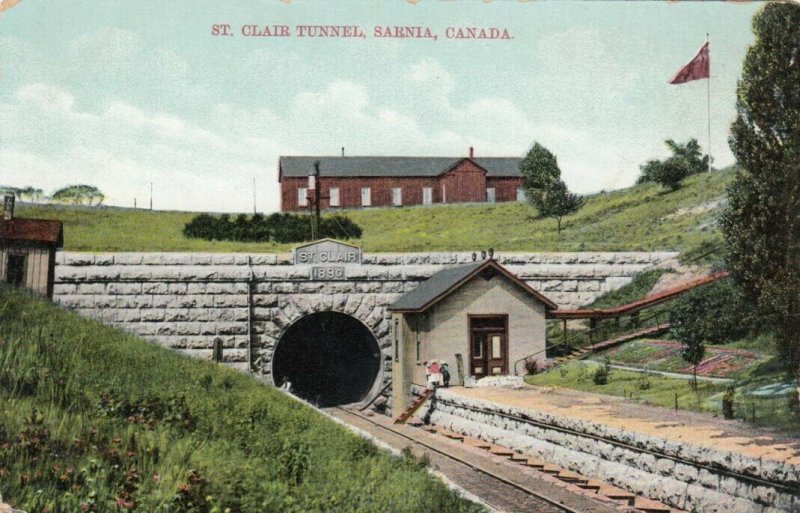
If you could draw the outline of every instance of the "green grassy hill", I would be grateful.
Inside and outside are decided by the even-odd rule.
[[[252,378],[220,366],[191,359],[62,310],[49,303],[0,287],[0,495],[13,506],[31,512],[78,512],[139,511],[148,513],[317,512],[479,512],[484,509],[461,498],[428,473],[424,463],[409,455],[393,457],[316,412]]]
[[[555,220],[537,218],[535,210],[527,204],[518,203],[459,205],[354,210],[345,212],[365,231],[359,243],[367,251],[380,252],[471,250],[492,247],[500,251],[563,251],[666,250],[695,251],[716,241],[718,236],[714,221],[725,193],[724,189],[734,176],[732,168],[722,171],[690,177],[679,191],[669,192],[656,185],[650,184],[589,196],[586,206],[578,213],[565,219],[562,233],[557,235]],[[187,239],[182,234],[183,227],[195,213],[107,208],[73,208],[53,206],[20,206],[19,216],[62,219],[65,223],[65,249],[76,251],[208,251],[265,252],[288,251],[292,245],[222,242]]]

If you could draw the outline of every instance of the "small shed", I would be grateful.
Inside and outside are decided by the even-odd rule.
[[[26,289],[48,298],[52,298],[53,290],[56,251],[63,246],[63,226],[61,221],[17,218],[14,217],[14,194],[6,194],[4,200],[4,209],[3,218],[0,222],[0,277],[5,284]]]
[[[434,360],[447,362],[451,376],[450,385],[463,385],[467,375],[477,379],[488,376],[514,375],[517,371],[514,364],[527,356],[535,354],[534,359],[544,360],[546,343],[546,312],[557,308],[556,304],[535,290],[491,258],[486,260],[450,267],[435,274],[399,299],[388,308],[392,315],[393,369],[393,404],[406,405],[410,397],[411,384],[426,386],[425,363]]]

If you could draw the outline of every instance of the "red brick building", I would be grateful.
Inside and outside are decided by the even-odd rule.
[[[308,209],[316,191],[322,191],[321,209],[398,206],[455,203],[509,202],[523,199],[523,178],[519,170],[520,158],[474,158],[470,149],[470,157],[402,157],[392,156],[320,157],[306,156],[302,157],[282,156],[279,162],[279,177],[282,211],[300,211]],[[320,177],[317,185],[309,176],[314,174],[314,161],[320,161]]]

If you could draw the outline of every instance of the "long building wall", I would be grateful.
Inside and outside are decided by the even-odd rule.
[[[270,377],[273,348],[284,330],[301,316],[320,311],[333,310],[355,316],[370,328],[384,351],[386,379],[390,370],[389,314],[386,307],[444,266],[471,261],[471,253],[364,254],[361,264],[346,264],[344,280],[311,280],[311,265],[292,265],[290,255],[258,254],[138,253],[83,253],[61,252],[57,254],[54,293],[54,301],[81,314],[190,355],[210,359],[214,338],[221,337],[225,347],[224,360],[231,365]],[[640,271],[675,257],[675,253],[536,253],[499,255],[497,261],[562,307],[574,307],[586,304],[604,292],[617,289],[626,284]]]

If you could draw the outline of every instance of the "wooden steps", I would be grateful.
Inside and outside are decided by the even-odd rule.
[[[465,437],[463,443],[467,445],[481,449],[487,450],[492,447],[489,443],[477,438]]]
[[[622,503],[629,506],[633,506],[634,502],[637,497],[635,494],[626,491],[609,485],[603,485],[596,493],[603,495],[611,499]]]
[[[412,402],[398,417],[394,422],[396,424],[403,424],[432,396],[433,396],[436,390],[430,389],[425,389],[419,397]]]
[[[501,456],[510,457],[515,453],[511,450],[502,446],[493,445],[489,448],[489,452],[496,455]]]
[[[661,503],[648,499],[644,497],[636,497],[633,504],[633,507],[645,513],[669,513],[673,510]]]

